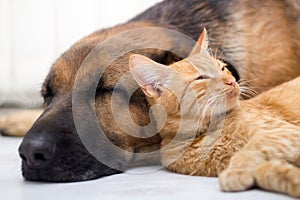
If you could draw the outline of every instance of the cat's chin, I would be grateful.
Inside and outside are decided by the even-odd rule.
[[[226,101],[227,99],[226,103],[227,111],[233,110],[233,109],[239,105],[239,100],[240,92],[239,88],[234,88],[233,90],[228,93],[226,99],[227,97]]]
[[[237,102],[235,103],[233,103],[229,105],[227,105],[227,112],[226,110],[227,113],[230,112],[239,106],[239,103]]]

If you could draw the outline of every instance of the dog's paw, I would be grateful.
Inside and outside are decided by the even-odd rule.
[[[224,170],[219,176],[219,182],[220,186],[223,191],[229,191],[227,192],[234,191],[242,191],[248,189],[254,185],[255,181],[253,173],[244,169],[226,169],[228,170]]]
[[[23,111],[19,111],[6,115],[0,116],[0,133],[5,136],[24,136],[25,134],[30,128],[34,122],[42,112],[41,110],[27,110]]]

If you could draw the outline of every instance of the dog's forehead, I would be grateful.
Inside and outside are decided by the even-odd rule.
[[[78,70],[82,67],[83,62],[86,62],[86,58],[88,57],[91,52],[96,52],[95,49],[101,42],[120,32],[136,28],[154,26],[154,24],[150,23],[142,23],[134,22],[124,26],[117,26],[112,29],[102,30],[94,33],[82,39],[76,43],[68,50],[55,62],[50,71],[45,81],[44,86],[48,81],[55,89],[64,90],[63,92],[72,90],[73,85],[77,75]],[[115,62],[107,71],[117,71],[113,73],[104,73],[105,79],[110,79],[110,83],[114,81],[118,75],[118,72],[122,71],[123,66],[119,66],[121,62]],[[89,79],[88,75],[89,76],[95,75],[97,68],[90,68],[84,76],[85,79]],[[122,63],[125,63],[123,59]],[[90,63],[94,65],[96,63]],[[127,67],[124,68],[127,70]],[[100,51],[99,53],[102,55]],[[104,81],[105,83],[108,81]]]
[[[59,90],[62,92],[65,92],[71,90],[74,84],[74,80],[76,79],[76,75],[81,63],[79,58],[75,56],[72,56],[68,57],[62,57],[56,61],[47,77],[46,82],[50,82],[52,89]],[[84,59],[83,57],[82,60]]]
[[[73,92],[74,89],[78,89],[78,85],[81,89],[98,88],[113,88],[124,75],[129,72],[128,61],[128,55],[125,56],[118,59],[113,62],[107,67],[102,74],[101,71],[97,65],[93,65],[93,63],[89,63],[85,61],[85,56],[78,54],[75,56],[71,55],[67,56],[63,56],[56,61],[46,79],[44,85],[50,85],[52,90],[54,90],[54,93],[68,93]],[[83,60],[86,64],[82,64]],[[89,64],[93,66],[91,68]]]
[[[96,32],[86,37],[79,41],[68,50],[56,61],[46,79],[44,86],[50,85],[54,94],[58,93],[62,93],[64,94],[72,92],[75,85],[75,89],[78,87],[85,89],[86,88],[90,88],[96,84],[96,87],[107,88],[111,89],[129,71],[128,63],[129,59],[128,54],[122,55],[115,60],[109,58],[113,57],[108,54],[109,51],[105,48],[99,48],[103,42],[113,49],[119,49],[122,43],[115,43],[111,44],[111,39],[106,44],[104,41],[121,32],[130,30],[136,28],[156,26],[151,23],[144,23],[133,22],[125,26],[117,26],[113,29]],[[167,58],[162,50],[148,48],[143,49],[145,50],[139,49],[134,53],[139,53],[151,58],[152,59],[161,60]],[[167,49],[173,49],[173,43],[167,40],[170,36],[162,30],[157,37],[161,40],[166,41],[165,43],[169,45]],[[140,42],[148,44],[152,42],[147,40],[147,36],[140,34],[134,35],[134,43]],[[99,66],[106,69],[101,74],[101,68],[99,71]],[[105,64],[101,66],[101,63],[109,63],[107,67]],[[81,84],[76,84],[79,79]],[[113,56],[117,52],[112,52]]]

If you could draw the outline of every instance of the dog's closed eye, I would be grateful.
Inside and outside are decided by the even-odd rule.
[[[50,85],[50,81],[47,81],[43,86],[41,92],[41,94],[44,99],[44,106],[45,106],[49,105],[54,95],[53,91]]]
[[[96,96],[108,94],[112,94],[114,90],[114,88],[113,87],[109,87],[107,88],[97,88],[96,92]]]

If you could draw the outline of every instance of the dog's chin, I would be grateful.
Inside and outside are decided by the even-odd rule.
[[[111,175],[118,174],[122,172],[112,168],[111,168],[103,164],[97,160],[93,158],[86,158],[84,159],[59,159],[54,162],[50,164],[46,167],[40,168],[32,168],[28,166],[26,162],[22,161],[22,174],[25,179],[29,181],[48,182],[73,182],[86,181],[95,179]]]
[[[121,173],[122,172],[105,166],[100,166],[96,169],[92,169],[78,168],[76,170],[68,169],[64,169],[62,166],[49,169],[44,168],[42,169],[33,169],[29,167],[24,163],[22,163],[22,174],[25,179],[25,180],[29,181],[48,182],[55,182],[59,183],[74,182],[87,181],[92,180],[106,176],[117,174]]]

